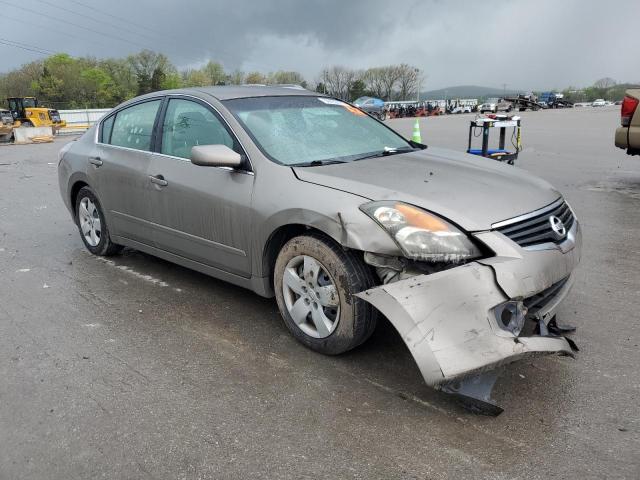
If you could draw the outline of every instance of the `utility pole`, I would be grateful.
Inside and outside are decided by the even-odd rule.
[[[506,96],[506,88],[507,84],[505,83],[502,84],[503,88],[503,100]]]

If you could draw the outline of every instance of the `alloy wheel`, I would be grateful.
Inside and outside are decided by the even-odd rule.
[[[307,255],[299,255],[289,261],[284,270],[282,285],[285,305],[291,317],[297,326],[306,334],[315,338],[325,338],[332,334],[338,324],[340,313],[340,306],[339,297],[335,283],[326,269],[322,264],[312,257]]]
[[[86,196],[80,202],[78,210],[78,216],[80,225],[80,229],[83,236],[88,245],[95,247],[100,243],[101,235],[101,222],[99,212],[94,202]]]

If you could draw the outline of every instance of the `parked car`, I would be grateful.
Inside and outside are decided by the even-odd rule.
[[[380,99],[372,97],[368,97],[360,97],[354,101],[354,105],[355,105],[362,110],[367,113],[381,120],[386,120],[386,115],[385,102]]]
[[[592,107],[602,107],[606,106],[606,101],[603,99],[597,99],[591,103]]]
[[[6,142],[10,141],[13,135],[14,122],[14,118],[9,110],[0,109],[0,142]]]
[[[616,129],[615,136],[615,145],[620,148],[625,149],[629,155],[640,155],[640,115],[638,105],[640,102],[640,89],[629,89],[626,93],[621,105],[621,126]]]
[[[513,104],[507,100],[501,99],[491,99],[486,102],[482,104],[477,109],[482,113],[490,112],[491,113],[496,113],[500,111],[506,112],[510,112],[513,108]]]
[[[497,105],[499,101],[499,99],[490,99],[478,106],[478,111],[482,114],[487,112],[492,113],[496,113],[497,111]]]
[[[554,187],[525,171],[478,157],[415,143],[345,102],[298,88],[225,86],[150,93],[121,104],[78,139],[61,149],[58,168],[60,193],[87,249],[95,255],[115,255],[125,245],[249,289],[262,296],[275,297],[286,327],[304,345],[322,354],[340,354],[363,344],[374,331],[379,314],[385,315],[406,343],[428,384],[452,394],[491,414],[502,411],[489,400],[497,366],[542,354],[572,355],[572,345],[555,319],[557,309],[570,290],[581,250],[581,230],[573,210]]]
[[[450,112],[452,114],[472,113],[472,107],[470,106],[458,106],[453,108]]]

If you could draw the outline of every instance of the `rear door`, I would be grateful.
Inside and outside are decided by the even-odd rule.
[[[196,166],[190,162],[191,147],[199,145],[224,144],[239,153],[245,155],[237,140],[224,121],[211,106],[190,97],[171,97],[166,106],[159,136],[158,152],[153,155],[148,174],[152,182],[151,196],[154,243],[157,247],[174,254],[245,277],[250,277],[251,214],[251,199],[255,177],[247,165],[244,169],[232,170],[228,168]]]
[[[94,153],[89,157],[90,178],[96,178],[95,187],[103,207],[107,211],[109,227],[113,235],[122,236],[145,244],[152,245],[150,224],[151,210],[149,203],[151,186],[147,171],[149,169],[156,122],[160,109],[162,97],[134,104],[120,110],[103,121]]]

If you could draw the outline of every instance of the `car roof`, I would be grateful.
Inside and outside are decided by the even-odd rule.
[[[190,89],[184,89],[190,91],[196,91],[207,94],[219,100],[225,100],[243,98],[269,96],[307,96],[311,95],[318,96],[322,95],[306,89],[298,85],[276,85],[272,86],[260,85],[230,85],[228,86],[218,86],[198,87]]]
[[[298,85],[279,85],[275,86],[255,85],[231,85],[227,86],[213,86],[197,87],[157,91],[135,97],[117,106],[118,110],[140,101],[144,101],[153,99],[168,95],[188,95],[198,97],[204,99],[208,96],[216,99],[220,101],[243,98],[274,96],[325,96],[325,95],[305,89]]]

